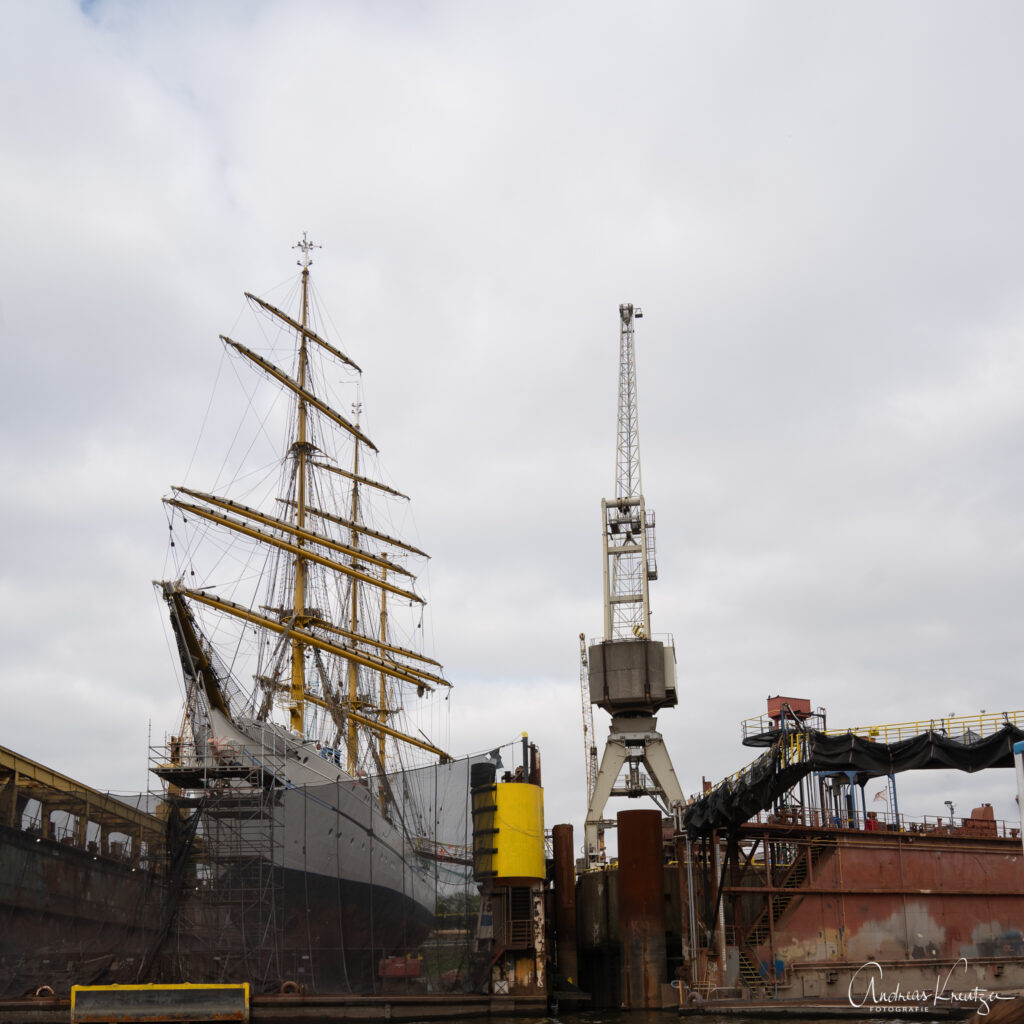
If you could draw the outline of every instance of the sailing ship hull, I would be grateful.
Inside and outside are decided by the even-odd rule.
[[[276,808],[274,827],[281,835],[281,845],[273,861],[288,870],[338,878],[374,889],[394,891],[425,905],[433,905],[433,886],[428,873],[417,863],[415,853],[401,834],[381,812],[374,795],[367,785],[341,780],[335,783],[292,785],[285,789]]]
[[[363,993],[375,991],[380,985],[378,966],[384,957],[410,952],[420,946],[433,927],[434,917],[425,906],[393,890],[311,872],[277,867],[261,862],[228,871],[213,882],[209,890],[193,892],[181,909],[183,918],[191,923],[191,930],[180,931],[176,948],[168,950],[156,969],[158,980],[216,982],[247,980],[255,991],[277,991],[285,981],[294,981],[311,994]],[[246,891],[254,895],[258,889],[264,894],[261,901],[243,896]]]
[[[378,966],[382,958],[415,950],[426,938],[433,926],[434,915],[422,904],[392,889],[304,872],[286,870],[281,872],[281,900],[283,912],[282,975],[307,983],[311,991],[331,992],[370,991],[379,986]],[[310,958],[308,973],[305,969],[307,954]]]
[[[379,959],[414,950],[426,937],[434,923],[434,881],[406,839],[383,811],[382,795],[374,780],[357,780],[320,756],[314,745],[296,740],[273,727],[250,722],[246,730],[214,713],[220,761],[208,767],[208,782],[216,782],[219,770],[232,779],[230,784],[207,784],[202,811],[202,845],[208,866],[204,884],[194,887],[188,917],[198,923],[191,944],[198,955],[191,969],[205,975],[232,962],[253,982],[294,980],[319,993],[372,990]]]

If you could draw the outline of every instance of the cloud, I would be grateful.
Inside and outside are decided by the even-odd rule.
[[[19,6],[0,45],[0,76],[12,101],[0,114],[4,226],[0,315],[6,367],[0,387],[4,480],[2,600],[5,613],[5,744],[101,786],[143,786],[147,721],[157,736],[176,729],[177,682],[148,581],[164,572],[167,527],[158,499],[172,483],[210,484],[251,391],[216,335],[252,330],[241,292],[283,296],[294,283],[294,241],[304,229],[322,243],[313,272],[331,334],[364,368],[364,422],[381,449],[381,472],[415,500],[394,515],[431,554],[427,632],[459,688],[431,713],[461,746],[480,750],[525,727],[544,749],[550,821],[583,816],[576,637],[601,631],[600,501],[613,484],[618,302],[645,308],[637,343],[645,496],[658,515],[657,629],[676,634],[682,705],[659,718],[686,790],[741,766],[738,720],[760,712],[767,692],[798,692],[829,708],[831,723],[863,724],[1014,706],[1021,642],[1014,624],[1023,577],[1019,510],[1021,269],[1020,11],[1003,4],[968,13],[955,4],[841,7],[647,4],[625,17],[615,4],[421,5],[52,3]],[[1007,815],[1013,779],[989,772],[980,784]],[[908,780],[932,814],[944,793]]]

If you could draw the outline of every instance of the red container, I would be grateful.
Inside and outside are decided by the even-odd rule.
[[[411,979],[421,977],[422,969],[422,960],[418,958],[396,957],[386,957],[379,961],[378,970],[379,976],[386,979]]]

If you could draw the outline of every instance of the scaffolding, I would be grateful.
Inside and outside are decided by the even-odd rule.
[[[250,742],[236,749],[226,742],[178,742],[153,748],[151,771],[165,789],[169,811],[166,849],[168,882],[159,949],[154,951],[147,980],[220,982],[244,978],[258,991],[278,991],[288,983],[307,993],[362,993],[466,990],[480,902],[473,877],[469,809],[469,759],[369,776],[338,771],[333,751],[293,738],[277,727],[251,725]],[[324,782],[296,783],[296,771],[307,762],[323,771]],[[500,759],[498,749],[476,760]]]
[[[282,862],[283,830],[282,789],[276,777],[285,762],[285,751],[273,732],[265,733],[262,755],[256,762],[244,763],[240,752],[223,745],[206,756],[184,755],[178,742],[151,748],[151,773],[167,784],[166,800],[179,825],[168,829],[167,859],[182,858],[180,884],[168,894],[168,940],[160,956],[160,973],[178,980],[220,982],[245,977],[258,989],[272,986],[288,973],[282,961],[281,920],[282,902],[281,875],[273,866]]]

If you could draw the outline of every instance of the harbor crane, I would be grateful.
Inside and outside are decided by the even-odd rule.
[[[610,797],[651,797],[666,814],[677,818],[685,800],[655,718],[656,711],[676,705],[675,652],[671,635],[652,636],[649,583],[657,578],[654,537],[655,513],[646,508],[641,481],[635,348],[635,321],[643,317],[641,309],[627,303],[620,305],[620,340],[615,497],[602,500],[604,601],[604,635],[585,650],[581,636],[581,666],[586,663],[590,702],[611,714],[610,730],[593,786],[588,780],[589,801],[585,827],[586,859],[593,864],[603,857],[604,810]]]

